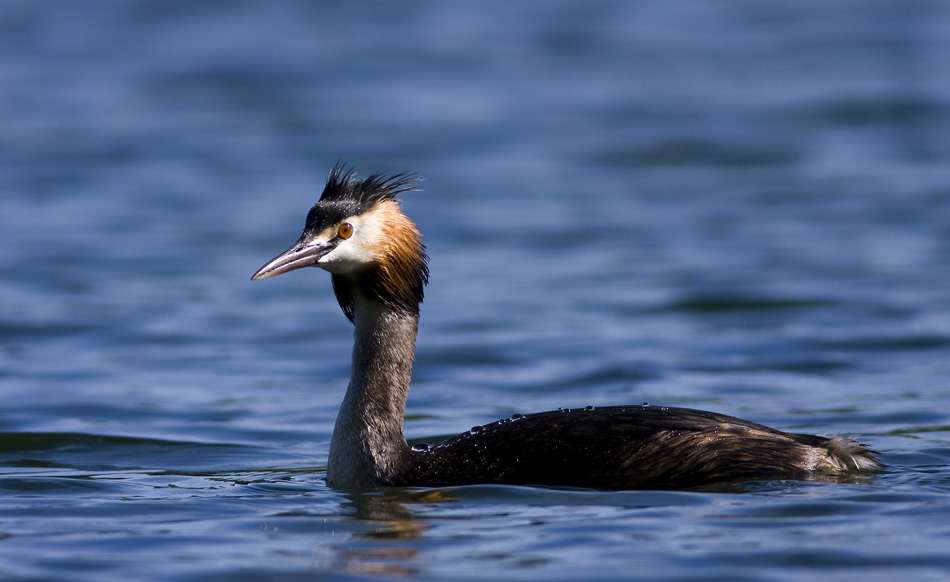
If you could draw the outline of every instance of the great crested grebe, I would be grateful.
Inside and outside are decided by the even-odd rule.
[[[846,436],[825,437],[784,432],[730,416],[691,409],[631,405],[553,411],[511,416],[431,446],[409,447],[402,428],[413,363],[420,305],[428,278],[427,258],[419,231],[400,209],[394,197],[412,188],[416,179],[412,174],[373,175],[361,180],[338,164],[332,171],[318,203],[308,213],[303,233],[295,245],[263,266],[251,279],[263,279],[304,267],[319,267],[331,273],[333,290],[345,316],[356,325],[351,377],[333,432],[327,467],[327,483],[338,488],[369,488],[385,486],[440,486],[489,483],[614,489],[637,488],[681,488],[734,479],[794,478],[877,468],[881,466],[866,446]]]

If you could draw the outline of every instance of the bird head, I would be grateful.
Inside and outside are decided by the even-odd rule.
[[[308,213],[303,233],[293,246],[264,265],[253,275],[252,280],[264,279],[304,267],[318,267],[332,273],[334,290],[347,317],[352,321],[354,294],[361,293],[368,299],[378,301],[390,307],[417,313],[428,278],[427,258],[420,234],[413,223],[402,212],[395,197],[403,192],[411,190],[418,180],[414,175],[405,173],[388,176],[374,174],[361,180],[338,164],[331,172],[321,198]]]

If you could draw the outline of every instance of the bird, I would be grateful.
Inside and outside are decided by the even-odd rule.
[[[429,275],[428,258],[420,231],[401,209],[399,195],[418,188],[415,173],[373,174],[362,179],[339,162],[331,171],[319,201],[308,211],[303,232],[295,244],[260,268],[251,278],[256,281],[310,266],[330,272],[334,296],[354,328],[351,376],[332,433],[325,478],[328,486],[352,491],[395,487],[439,487],[496,484],[612,490],[635,489],[684,489],[724,482],[834,476],[880,468],[876,453],[849,435],[820,436],[786,432],[727,415],[698,410],[645,404],[567,409],[514,415],[470,430],[440,443],[409,445],[404,433],[403,424],[414,359],[420,309]]]

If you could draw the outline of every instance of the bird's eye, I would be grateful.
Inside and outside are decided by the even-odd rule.
[[[339,226],[338,231],[338,236],[343,239],[347,239],[351,237],[354,231],[354,229],[352,225],[348,223],[344,223]]]

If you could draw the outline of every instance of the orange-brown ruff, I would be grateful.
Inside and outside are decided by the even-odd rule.
[[[262,279],[311,265],[331,272],[334,292],[342,308],[355,327],[351,378],[334,429],[327,466],[327,480],[334,487],[433,486],[491,483],[602,488],[681,488],[734,479],[815,478],[880,467],[873,451],[847,436],[826,437],[784,432],[730,416],[697,410],[651,406],[618,406],[534,413],[497,421],[432,446],[408,447],[402,427],[411,376],[419,312],[428,275],[426,252],[416,227],[401,211],[394,197],[412,187],[415,178],[405,173],[389,177],[373,175],[361,181],[338,165],[332,172],[319,202],[309,212],[303,234],[294,246],[262,267],[252,279]]]
[[[362,286],[365,295],[374,296],[391,308],[418,312],[418,306],[422,299],[424,286],[428,279],[427,262],[421,235],[411,221],[402,213],[393,199],[379,201],[367,215],[380,226],[379,245],[371,250],[373,262],[367,265],[355,282]],[[345,313],[352,320],[352,294],[354,290],[350,285],[354,279],[335,276],[333,280],[335,293]]]

